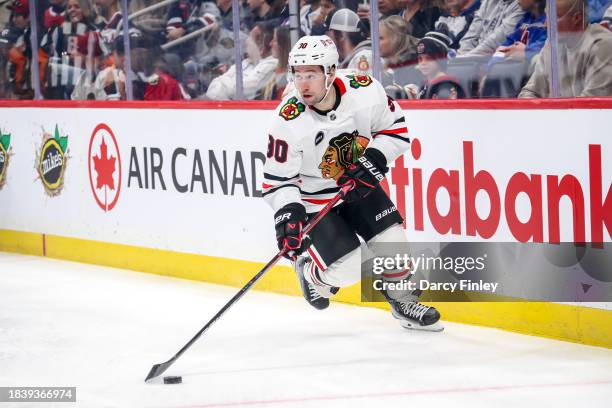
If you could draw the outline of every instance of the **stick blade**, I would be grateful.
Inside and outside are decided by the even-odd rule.
[[[171,360],[164,363],[154,365],[151,369],[146,378],[145,381],[146,382],[164,373],[169,367],[172,364],[173,360]]]

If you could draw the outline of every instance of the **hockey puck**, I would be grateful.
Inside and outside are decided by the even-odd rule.
[[[164,384],[178,384],[182,383],[182,377],[180,376],[167,376],[163,378]]]

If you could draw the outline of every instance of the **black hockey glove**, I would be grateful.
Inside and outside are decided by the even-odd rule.
[[[383,179],[385,174],[388,170],[385,157],[383,153],[373,148],[365,149],[364,155],[359,158],[357,163],[351,164],[337,180],[337,185],[342,186],[351,180],[355,181],[355,187],[347,193],[344,199],[347,202],[353,202],[365,197],[370,194]]]
[[[310,239],[302,235],[303,228],[306,224],[307,219],[305,207],[299,203],[290,203],[281,208],[275,215],[275,221],[276,237],[279,250],[286,248],[288,249],[284,256],[289,259],[293,259],[305,251],[310,245]]]

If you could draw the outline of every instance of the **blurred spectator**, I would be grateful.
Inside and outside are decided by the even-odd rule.
[[[378,9],[382,19],[392,15],[401,15],[403,11],[403,2],[406,0],[379,0],[378,5]],[[366,11],[369,13],[369,5]],[[369,20],[369,14],[366,14],[368,17]]]
[[[216,4],[220,12],[221,20],[223,27],[229,30],[232,30],[233,24],[232,0],[216,0]],[[247,20],[247,14],[245,8],[241,6],[239,13],[241,24]]]
[[[604,14],[602,19],[600,23],[603,26],[612,31],[612,6],[610,6],[606,11]]]
[[[4,7],[9,5],[11,1],[5,0],[0,0],[0,27],[3,28],[10,23],[10,15],[11,13],[9,9]]]
[[[272,8],[270,4],[271,4],[273,0],[246,0],[249,8],[249,12],[247,16],[248,24],[247,22],[247,27],[249,30],[253,28],[255,24],[259,22],[263,22],[271,20],[276,17]]]
[[[196,17],[201,1],[197,0],[178,0],[177,2],[173,3],[168,11],[166,26],[166,40],[171,41],[175,40],[186,34],[185,25],[190,18]]]
[[[66,0],[49,0],[49,7],[45,9],[43,16],[43,26],[45,30],[50,30],[64,23],[66,14],[65,9]]]
[[[481,2],[480,0],[445,0],[442,13],[435,26],[436,31],[441,24],[445,24],[448,28],[450,38],[452,42],[450,48],[457,50],[460,45],[460,41],[467,32],[474,18],[475,12],[480,8]]]
[[[370,18],[370,1],[368,0],[361,0],[363,1],[359,1],[356,11],[360,18],[360,19],[369,20]],[[379,9],[380,7],[380,1],[379,3]]]
[[[278,26],[285,25],[289,25],[289,0],[269,0],[272,9],[272,13],[274,17],[268,21],[272,28]]]
[[[71,95],[71,99],[76,100],[93,100],[98,99],[95,94],[96,92],[96,85],[94,82],[98,73],[99,59],[103,53],[100,44],[100,36],[90,33],[77,36],[76,45],[75,57],[81,57],[85,62],[85,69],[80,72]]]
[[[219,9],[212,1],[192,0],[179,0],[175,3],[173,3],[168,12],[168,17],[166,25],[166,40],[171,41],[176,40],[189,32],[212,24],[221,19],[221,14]]]
[[[3,93],[11,92],[13,97],[20,99],[32,99],[34,95],[31,83],[31,74],[30,67],[32,54],[30,40],[31,36],[29,12],[29,4],[28,0],[13,0],[8,7],[11,13],[9,24],[0,37],[1,47],[1,51],[4,55],[4,61],[9,61],[3,64],[2,68],[7,70],[8,78],[8,83],[10,90],[3,86]]]
[[[347,8],[335,11],[330,23],[330,30],[338,32],[334,37],[338,39],[337,44],[340,56],[339,69],[347,69],[361,73],[371,73],[372,59],[372,44],[369,38],[369,28],[363,20],[360,20],[358,15],[353,11]]]
[[[221,19],[220,12],[215,3],[210,0],[205,1],[199,0],[181,0],[173,4],[168,13],[168,19],[166,25],[166,38],[169,51],[185,59],[201,51],[204,46],[202,43],[206,38],[212,32],[213,26],[219,23]],[[208,26],[210,30],[198,35],[190,40],[178,40]]]
[[[86,60],[83,55],[93,55],[96,41],[88,39],[97,35],[96,28],[93,23],[94,18],[93,9],[87,0],[67,0],[67,21],[46,34],[43,38],[41,45],[43,61],[47,60],[47,66],[45,95],[46,99],[69,99],[77,79],[85,67]],[[88,38],[85,42],[89,48],[86,53],[77,53],[77,45],[78,37]]]
[[[428,32],[434,29],[435,22],[440,18],[441,12],[440,8],[434,5],[435,1],[427,0],[404,0],[404,8],[401,13],[401,17],[408,22],[408,29],[407,33],[417,38],[421,38]]]
[[[545,12],[546,0],[518,0],[521,9],[526,12],[517,25],[515,31],[510,34],[505,41],[497,50],[491,62],[507,59],[522,61],[530,61],[532,57],[539,53],[544,45],[547,37],[546,18]]]
[[[10,13],[5,27],[4,25],[0,33],[0,45],[4,47],[9,47],[15,44],[19,37],[23,35],[24,31],[29,27],[29,4],[28,0],[21,1],[17,0],[13,0],[5,7]]]
[[[152,10],[149,8],[159,3],[159,0],[130,0],[128,3],[129,16],[137,12],[144,11],[144,13],[130,19],[130,24],[131,24],[137,27],[143,32],[149,35],[159,35],[166,32],[168,13],[170,5]]]
[[[243,89],[245,99],[254,99],[257,91],[264,87],[271,79],[278,64],[278,60],[271,54],[271,43],[273,36],[273,30],[268,24],[259,23],[251,30],[246,47],[247,58],[243,59],[242,63],[243,77]],[[236,99],[236,65],[234,64],[222,75],[212,80],[206,94],[209,99],[218,100]]]
[[[287,85],[288,62],[288,58],[291,47],[290,34],[289,27],[285,26],[275,28],[273,38],[271,44],[271,50],[272,56],[278,60],[278,64],[271,79],[268,82],[258,93],[255,99],[262,99],[266,100],[275,99],[282,99],[283,93]]]
[[[311,30],[310,35],[322,35],[326,34],[329,30],[329,25],[334,14],[337,9],[333,1],[331,0],[320,0],[319,13],[315,18],[313,18]],[[337,40],[331,37],[336,43],[337,45]]]
[[[316,22],[321,23],[325,17],[321,15],[320,0],[303,0],[303,4],[300,9],[300,26],[302,31],[304,35],[311,35],[311,31],[313,26]]]
[[[519,6],[517,0],[483,0],[480,8],[476,13],[468,31],[460,42],[460,47],[457,53],[461,56],[483,56],[492,55],[496,49],[507,37],[515,28],[517,23],[525,13]]]
[[[97,12],[96,25],[100,31],[100,33],[103,43],[101,46],[106,54],[110,53],[112,50],[112,45],[116,36],[118,35],[122,27],[119,26],[122,19],[122,14],[120,9],[118,0],[93,0],[95,12]]]
[[[182,65],[174,54],[167,54],[163,55],[159,43],[159,39],[154,36],[144,35],[135,30],[129,33],[130,40],[131,62],[132,73],[129,78],[132,80],[133,96],[135,100],[184,100],[191,99],[177,79],[181,75]],[[114,49],[114,59],[115,65],[105,68],[98,76],[95,83],[96,99],[104,99],[108,100],[125,99],[126,95],[125,52],[123,35],[119,35],[115,40]]]
[[[149,78],[154,74],[153,63],[154,56],[160,54],[159,41],[156,37],[141,34],[137,31],[131,31],[129,35],[132,73],[129,78],[132,80],[133,96],[133,100],[144,100],[145,92],[149,84]],[[104,94],[102,99],[126,99],[125,88],[126,77],[125,62],[125,48],[123,35],[120,35],[115,39],[113,56],[114,66],[105,68],[98,76],[103,87]]]
[[[597,23],[601,22],[605,14],[606,10],[612,7],[612,0],[588,0],[588,18],[591,23]]]
[[[600,96],[612,96],[612,33],[599,24],[589,24],[586,12],[586,0],[556,0],[557,8],[559,86],[561,97]],[[550,97],[551,93],[549,85],[550,59],[550,45],[548,40],[538,58],[534,72],[518,97],[525,98]]]
[[[235,48],[233,32],[222,27],[217,26],[207,35],[199,45],[195,54],[185,62],[186,78],[185,83],[190,93],[195,97],[201,96],[214,78],[226,72],[235,61]],[[245,50],[245,46],[248,36],[240,30],[239,34],[242,50]]]
[[[460,99],[465,98],[465,92],[459,83],[458,79],[445,73],[447,66],[449,45],[451,44],[451,40],[444,32],[429,32],[419,42],[417,47],[418,55],[418,68],[426,78],[426,83],[419,89],[415,86],[408,86],[407,89],[410,96],[419,99]]]
[[[419,40],[412,36],[407,34],[408,23],[402,18],[398,16],[391,16],[380,21],[380,27],[379,31],[380,37],[380,52],[381,56],[384,60],[384,67],[387,69],[394,69],[406,66],[416,65],[418,61],[417,46]]]
[[[190,95],[185,91],[180,83],[175,77],[172,72],[171,65],[177,66],[176,61],[172,61],[176,56],[167,54],[158,58],[154,63],[154,73],[146,79],[144,95],[144,100],[187,100],[191,99]]]

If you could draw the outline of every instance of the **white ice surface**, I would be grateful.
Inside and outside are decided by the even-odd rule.
[[[148,407],[181,408],[259,406],[286,407],[499,407],[609,407],[612,400],[612,350],[519,335],[491,329],[448,323],[443,333],[410,332],[402,329],[386,311],[336,304],[321,312],[310,308],[302,298],[250,291],[164,374],[183,376],[183,385],[146,384],[142,381],[153,364],[170,359],[234,293],[237,289],[114,269],[0,252],[0,386],[77,386],[78,407]],[[17,404],[13,406],[68,407],[75,404]]]

